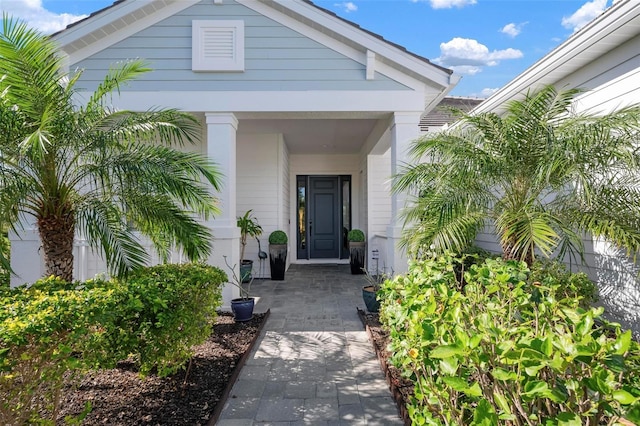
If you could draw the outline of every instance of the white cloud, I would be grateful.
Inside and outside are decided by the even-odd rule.
[[[579,30],[605,11],[607,0],[594,0],[584,4],[574,13],[571,16],[562,18],[562,26],[568,29],[572,29],[574,32]]]
[[[484,88],[481,92],[481,97],[488,97],[494,94],[495,93],[500,89],[498,88]]]
[[[500,31],[500,32],[505,34],[513,38],[514,38],[519,35],[522,31],[523,27],[528,23],[526,22],[524,23],[517,24],[513,23],[510,23],[504,26]]]
[[[441,56],[433,60],[438,64],[454,69],[457,72],[472,75],[476,74],[482,70],[482,67],[498,65],[501,60],[518,59],[524,56],[520,50],[510,48],[502,50],[497,50],[491,51],[484,45],[475,40],[456,37],[448,42],[440,44]]]
[[[337,3],[333,5],[335,6],[344,9],[345,12],[348,13],[357,11],[358,9],[357,5],[352,2],[344,2],[342,3]]]
[[[36,29],[46,34],[50,34],[63,29],[70,24],[86,17],[88,15],[74,15],[65,13],[59,14],[46,10],[42,4],[42,0],[2,0],[2,10],[14,18],[18,18],[26,23],[31,27]]]
[[[477,3],[477,0],[428,0],[430,4],[433,9],[449,9],[454,7],[461,8],[468,5],[473,5]],[[422,1],[428,1],[426,0],[411,0],[415,3]]]

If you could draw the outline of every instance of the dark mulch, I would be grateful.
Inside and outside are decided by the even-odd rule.
[[[241,323],[234,322],[232,315],[227,313],[219,313],[212,335],[205,343],[196,347],[188,375],[183,371],[169,377],[161,378],[151,375],[142,379],[131,364],[122,363],[116,369],[93,371],[84,377],[77,389],[66,389],[62,404],[63,410],[61,419],[67,415],[76,415],[82,411],[87,401],[91,402],[93,408],[82,424],[93,425],[207,425],[218,403],[223,404],[224,393],[233,376],[236,367],[258,334],[267,315],[257,313],[252,321]]]
[[[407,426],[412,425],[406,409],[407,403],[413,392],[413,387],[410,381],[403,378],[398,369],[392,366],[388,361],[390,354],[387,348],[389,341],[389,336],[388,331],[384,330],[380,322],[378,313],[373,313],[358,309],[358,314],[364,325],[375,350],[383,372],[385,373],[385,377],[398,408],[401,417]]]

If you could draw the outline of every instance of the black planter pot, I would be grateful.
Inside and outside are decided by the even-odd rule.
[[[350,258],[350,266],[352,274],[364,274],[363,268],[365,267],[365,242],[349,242]]]
[[[242,322],[251,320],[253,317],[254,304],[255,302],[254,298],[237,298],[231,300],[231,308],[236,322]]]
[[[280,245],[270,244],[269,247],[269,253],[271,276],[271,280],[284,280],[286,268],[287,250],[287,245],[285,244]]]
[[[241,281],[242,283],[246,283],[250,282],[252,278],[252,274],[253,262],[252,260],[248,260],[244,259],[246,260],[241,260],[240,267],[240,273]]]
[[[373,286],[364,286],[362,289],[363,300],[368,311],[374,313],[379,311],[380,303],[377,299],[375,290]]]

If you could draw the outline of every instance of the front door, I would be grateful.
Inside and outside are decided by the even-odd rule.
[[[340,203],[339,180],[338,176],[329,176],[325,177],[309,177],[309,236],[310,258],[314,259],[323,258],[338,258],[340,254],[339,250],[340,246],[340,220],[339,209]]]
[[[351,215],[350,176],[297,176],[297,212],[296,216],[297,230],[297,259],[336,259],[348,255],[346,248],[346,230],[350,229],[351,221]]]

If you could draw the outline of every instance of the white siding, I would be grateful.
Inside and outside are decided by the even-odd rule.
[[[371,257],[371,253],[376,248],[379,252],[380,263],[386,259],[387,241],[386,237],[387,229],[391,222],[391,162],[390,149],[384,155],[367,155],[367,168],[368,202],[367,206],[368,216],[368,229],[367,234],[368,238],[369,260],[370,269],[376,269],[376,263]],[[386,265],[379,263],[378,265],[379,269],[390,273]]]
[[[263,251],[268,252],[268,237],[271,232],[281,227],[281,198],[282,194],[281,161],[281,153],[282,137],[278,134],[255,134],[247,135],[240,133],[237,136],[237,212],[239,216],[251,209],[263,229],[263,234],[260,238],[261,247]],[[246,249],[245,258],[254,261],[254,271],[259,277],[258,243],[254,240],[249,240]],[[269,265],[265,261],[264,272],[268,277],[269,271]]]
[[[580,111],[588,111],[594,113],[611,111],[640,102],[640,35],[612,50],[586,66],[557,82],[556,87],[571,86],[589,90],[578,98],[577,107]]]

